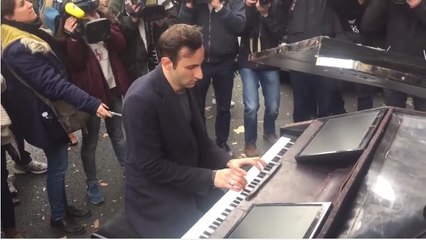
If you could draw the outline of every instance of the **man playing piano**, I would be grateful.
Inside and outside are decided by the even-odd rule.
[[[155,70],[135,81],[129,89],[125,98],[123,108],[123,120],[128,146],[125,167],[126,180],[125,207],[128,220],[141,237],[154,238],[179,238],[221,197],[224,188],[239,191],[247,184],[245,177],[246,171],[240,168],[245,165],[252,165],[260,169],[265,166],[265,162],[258,158],[231,159],[225,150],[221,149],[208,137],[202,116],[201,101],[197,83],[203,76],[201,67],[204,57],[204,51],[201,32],[199,27],[182,24],[176,24],[164,32],[159,39],[158,47],[161,63]]]

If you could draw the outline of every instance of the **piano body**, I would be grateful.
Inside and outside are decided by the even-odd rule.
[[[227,238],[246,215],[253,205],[288,203],[331,203],[331,208],[314,233],[313,237],[324,238],[334,237],[343,238],[383,238],[410,238],[418,236],[426,236],[426,219],[423,214],[426,206],[426,120],[426,113],[390,107],[375,109],[324,118],[298,124],[291,124],[281,129],[281,138],[262,158],[269,162],[273,159],[279,166],[273,174],[268,170],[265,178],[256,181],[259,175],[258,169],[250,174],[248,182],[256,185],[257,191],[253,198],[245,199],[254,187],[249,187],[241,193],[229,191],[181,238],[186,239],[211,238]],[[296,161],[296,157],[330,119],[352,117],[369,111],[378,111],[384,114],[373,124],[374,130],[368,138],[369,140],[355,158],[347,160],[348,156],[343,153],[336,152],[333,161],[307,162]],[[277,220],[272,217],[271,219],[259,219],[259,228],[261,223]],[[342,132],[342,139],[351,137]]]
[[[331,237],[346,238],[399,238],[426,237],[426,113],[389,107],[351,113],[284,126],[281,130],[281,138],[262,158],[273,165],[262,174],[255,169],[249,169],[248,186],[242,193],[228,192],[181,238],[186,239],[209,238],[228,238],[255,206],[265,204],[304,203],[331,203],[331,208],[317,225],[310,237],[327,238]],[[426,63],[421,59],[413,59],[409,57],[325,37],[317,37],[292,44],[285,44],[278,47],[253,54],[251,60],[283,69],[299,71],[331,77],[337,79],[399,90],[420,97],[426,97]],[[328,123],[336,119],[356,118],[369,111],[377,111],[379,117],[371,125],[371,131],[366,132],[360,148],[353,151],[331,151],[322,156],[320,161],[301,161],[300,154]],[[335,140],[345,141],[359,135],[356,131],[351,131],[351,126],[347,126],[347,130],[339,130],[337,135],[329,135]],[[274,219],[262,218],[254,228],[260,227],[262,222],[271,223]],[[326,138],[321,142],[327,142]]]

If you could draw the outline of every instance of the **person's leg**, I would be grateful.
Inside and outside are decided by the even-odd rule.
[[[86,230],[83,226],[76,224],[71,216],[67,216],[66,212],[67,204],[65,186],[65,176],[68,165],[68,143],[64,143],[55,147],[43,150],[47,158],[48,165],[47,180],[47,191],[51,214],[50,226],[68,234],[81,234]]]
[[[14,172],[17,174],[24,174],[30,172],[34,174],[43,174],[47,172],[47,164],[42,162],[37,161],[32,159],[29,152],[25,150],[25,143],[24,139],[18,130],[15,130],[14,134],[17,146],[17,149],[10,147],[6,149],[9,154],[14,162]]]
[[[258,93],[259,83],[259,79],[257,75],[257,72],[247,68],[243,68],[239,70],[239,71],[243,85],[243,91],[244,113],[244,128],[245,130],[244,135],[246,144],[255,144],[257,139],[257,112],[259,108],[259,98]]]
[[[5,232],[5,237],[10,238],[15,236],[19,233],[16,230],[16,226],[14,208],[11,193],[10,193],[7,181],[8,176],[8,172],[6,162],[6,150],[2,144],[1,149],[1,220],[2,228]]]
[[[232,93],[234,80],[234,68],[225,67],[228,65],[224,63],[220,65],[212,76],[212,82],[214,89],[217,104],[216,106],[217,112],[215,124],[216,142],[219,146],[226,146],[229,135],[231,115],[230,105],[232,97]],[[233,64],[233,59],[231,59],[230,64]],[[228,152],[230,150],[226,149]]]
[[[114,152],[116,156],[121,167],[124,167],[124,163],[126,151],[126,143],[123,132],[122,123],[122,117],[113,116],[112,118],[106,118],[105,121],[106,129],[110,138]],[[109,106],[110,110],[115,112],[122,113],[122,98],[120,97],[114,96]]]
[[[94,115],[91,115],[87,124],[87,128],[88,132],[87,134],[82,134],[81,158],[83,164],[83,168],[87,178],[85,183],[89,184],[98,181],[96,173],[96,154],[95,156],[98,141],[100,126],[100,118]]]
[[[96,168],[96,157],[95,155],[98,141],[100,125],[100,118],[96,117],[95,115],[91,115],[87,125],[88,133],[83,135],[83,139],[81,149],[81,157],[83,165],[84,170],[87,178],[86,180],[88,197],[90,202],[94,204],[99,204],[104,202],[104,197],[99,189],[99,185],[97,177]]]
[[[384,95],[384,99],[385,105],[390,106],[392,106],[402,108],[406,108],[407,94],[402,92],[397,91],[388,89],[384,89],[383,91]]]
[[[363,84],[357,84],[359,83],[355,84],[355,89],[357,97],[357,109],[358,111],[362,110],[369,109],[373,108],[373,103],[374,87],[372,86],[367,85]]]
[[[413,100],[414,108],[415,110],[422,111],[426,112],[426,98],[422,98],[413,96]]]
[[[344,109],[344,102],[342,98],[340,90],[338,86],[337,80],[321,76],[314,76],[316,81],[316,94],[318,106],[318,117],[322,117],[331,116],[337,114],[341,114],[347,112]]]
[[[317,117],[317,104],[315,98],[315,94],[314,90],[315,86],[312,77],[314,76],[309,74],[294,71],[290,71],[289,74],[290,79],[293,91],[293,121],[296,122],[304,121],[314,119]]]
[[[259,83],[259,79],[257,75],[257,72],[247,68],[238,69],[241,77],[243,88],[244,115],[244,130],[245,145],[244,152],[247,157],[252,157],[258,155],[257,150],[256,144],[257,136],[257,112],[259,108],[259,97],[258,93]]]
[[[212,76],[211,75],[213,71],[213,69],[212,69],[214,65],[210,63],[203,63],[202,68],[203,73],[203,77],[198,83],[200,91],[201,100],[202,106],[202,110],[204,119],[205,121],[205,110],[207,93],[210,86],[212,80]]]
[[[265,106],[264,123],[263,125],[264,129],[264,138],[271,143],[274,143],[277,139],[276,131],[275,126],[275,122],[277,118],[279,113],[280,97],[280,89],[279,70],[273,70],[271,71],[263,71],[259,72],[260,79],[260,83],[262,87],[262,91],[263,93]]]
[[[68,147],[67,143],[65,143],[50,149],[43,149],[48,161],[47,184],[47,191],[51,212],[51,218],[54,220],[58,220],[64,218],[65,216],[66,197],[65,194],[65,175],[68,165]]]

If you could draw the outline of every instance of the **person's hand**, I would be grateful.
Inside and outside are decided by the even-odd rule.
[[[246,171],[240,168],[224,168],[226,169],[217,170],[216,173],[214,181],[214,185],[216,188],[229,189],[236,191],[240,191],[246,187],[247,183],[245,177],[247,173]]]
[[[261,15],[263,16],[267,14],[268,14],[269,9],[271,4],[270,3],[266,5],[262,5],[258,2],[260,1],[257,1],[256,6],[256,8]]]
[[[67,18],[64,24],[64,28],[66,32],[70,33],[74,33],[75,29],[76,29],[78,24],[77,22],[77,18],[70,16],[72,17]]]
[[[185,4],[186,6],[187,7],[192,9],[193,7],[193,0],[187,0]]]
[[[414,8],[418,6],[423,1],[421,0],[406,0],[407,4],[411,7],[409,8]]]
[[[112,117],[112,114],[107,110],[109,109],[108,106],[103,103],[101,103],[98,108],[96,113],[97,117],[105,119],[107,117]]]
[[[236,191],[240,191],[246,187],[247,183],[245,177],[247,173],[242,167],[247,165],[251,165],[256,167],[260,171],[266,166],[265,162],[259,158],[243,158],[241,159],[231,159],[227,164],[228,168],[219,170],[217,170],[216,175],[214,181],[214,186],[218,188],[227,188]]]
[[[245,2],[246,6],[251,7],[251,6],[255,6],[257,1],[258,0],[245,0]]]
[[[217,11],[221,10],[221,9],[223,6],[220,0],[211,0],[210,3],[213,8]]]
[[[255,166],[260,172],[266,165],[265,161],[264,161],[258,157],[251,157],[253,158],[248,158],[232,159],[228,161],[227,166],[229,168],[240,168],[248,165]]]

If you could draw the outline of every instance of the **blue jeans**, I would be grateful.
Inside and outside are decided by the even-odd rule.
[[[88,185],[94,183],[98,181],[96,171],[96,161],[95,154],[97,146],[99,136],[100,124],[101,119],[92,114],[87,125],[88,130],[88,134],[83,134],[83,138],[81,150],[81,158],[83,163],[83,167],[87,178],[86,182]],[[122,127],[122,121],[121,117],[114,116],[111,118],[105,118],[105,124],[107,132],[111,141],[114,152],[121,166],[124,166],[125,153],[126,149],[126,143],[123,132]],[[116,112],[121,113],[122,109],[122,98],[120,97],[114,96],[110,103],[109,108],[112,111]]]
[[[403,108],[406,108],[407,94],[402,92],[397,91],[388,89],[384,89],[384,100],[386,105],[391,106]],[[413,99],[414,109],[420,111],[426,111],[426,98],[422,98],[413,96]]]
[[[245,144],[255,144],[257,139],[257,113],[260,106],[258,89],[261,85],[264,98],[265,108],[264,121],[263,126],[265,134],[275,134],[275,121],[277,118],[279,112],[280,98],[280,91],[279,70],[274,70],[258,71],[246,68],[239,69],[243,85],[244,116],[245,140]]]
[[[48,149],[43,149],[47,159],[48,168],[47,175],[47,191],[51,212],[51,218],[55,220],[62,219],[65,215],[66,198],[65,189],[65,175],[68,165],[68,144],[64,143],[54,148]]]
[[[211,82],[213,85],[216,101],[217,112],[215,124],[216,142],[217,145],[222,146],[227,142],[229,135],[231,114],[230,107],[232,95],[235,65],[234,59],[232,58],[225,61],[217,63],[203,63],[202,67],[203,73],[203,79],[199,81],[200,90],[201,94],[202,108],[204,112],[207,92]]]
[[[294,103],[293,118],[294,122],[298,122],[339,114],[346,113],[344,106],[344,102],[340,90],[340,86],[337,80],[315,75],[294,71],[290,71],[289,74],[293,90],[293,97]]]

